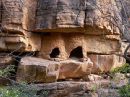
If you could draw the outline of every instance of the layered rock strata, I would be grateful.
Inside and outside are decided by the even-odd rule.
[[[122,66],[125,62],[121,57],[113,55],[89,55],[90,59],[86,60],[88,61],[80,62],[81,61],[71,59],[63,61],[58,62],[46,60],[45,59],[30,57],[24,57],[21,61],[18,68],[17,73],[17,81],[21,82],[34,83],[45,83],[54,82],[60,80],[81,78],[82,79],[83,77],[88,75],[92,73],[107,72],[116,67]]]
[[[0,5],[1,9],[0,14],[1,31],[0,38],[0,52],[38,52],[37,56],[34,56],[40,58],[32,58],[28,57],[22,58],[18,66],[17,80],[20,81],[24,80],[30,83],[33,82],[51,82],[56,81],[61,79],[76,78],[82,77],[90,73],[107,72],[116,67],[121,66],[126,62],[123,57],[119,56],[122,52],[122,48],[120,30],[117,26],[122,24],[122,18],[120,15],[120,9],[118,9],[117,4],[115,0],[1,0]]]

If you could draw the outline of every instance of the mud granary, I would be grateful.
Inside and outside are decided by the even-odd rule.
[[[20,62],[18,66],[17,75],[17,80],[19,81],[24,80],[28,82],[51,82],[55,81],[59,79],[74,78],[82,77],[87,74],[92,73],[96,73],[100,71],[107,72],[111,69],[120,66],[125,63],[124,57],[117,56],[123,52],[121,41],[121,37],[120,32],[116,24],[119,23],[121,18],[119,14],[120,10],[116,4],[115,0],[0,0],[0,21],[1,25],[0,42],[0,53],[6,52],[10,52],[20,53],[26,53],[35,52],[38,54],[28,57],[23,57]]]

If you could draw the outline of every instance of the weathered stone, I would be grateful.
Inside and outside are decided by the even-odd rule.
[[[114,68],[122,65],[125,63],[124,59],[115,54],[121,54],[123,50],[121,48],[122,45],[120,41],[121,40],[119,31],[118,26],[122,26],[122,17],[118,14],[120,14],[121,8],[117,9],[116,0],[2,0],[0,3],[0,24],[1,22],[0,29],[1,33],[0,36],[0,51],[18,52],[22,53],[31,52],[39,52],[39,58],[29,57],[22,58],[20,63],[18,67],[17,78],[18,81],[25,81],[29,83],[36,82],[36,83],[49,82],[54,82],[58,80],[66,79],[70,79],[81,78],[91,73],[107,72]],[[74,96],[81,95],[83,91],[71,95]],[[56,91],[61,93],[66,91]],[[91,78],[89,79],[93,80],[96,78]],[[69,92],[67,90],[66,94]]]
[[[124,58],[116,55],[104,55],[92,54],[88,54],[88,56],[91,60],[93,62],[93,66],[92,73],[105,72],[111,71],[110,70],[115,68],[118,67],[119,67],[125,64],[125,62],[126,62]]]
[[[43,90],[44,91],[47,91],[48,93],[48,95],[46,96],[51,97],[83,97],[81,96],[86,97],[96,97],[94,93],[93,94],[89,94],[90,91],[94,91],[93,90],[95,86],[97,90],[101,87],[104,87],[105,88],[109,86],[110,82],[111,81],[104,80],[100,80],[102,81],[87,82],[75,82],[69,81],[59,82],[44,84],[40,84],[36,85],[37,89],[39,89],[40,92],[41,90],[41,94]],[[42,93],[41,95],[42,97]]]
[[[121,57],[114,55],[97,55],[89,54],[88,57],[89,57],[87,61],[80,62],[79,60],[75,59],[68,60],[56,62],[55,61],[51,61],[38,58],[28,57],[22,58],[22,59],[18,68],[17,79],[18,81],[22,81],[33,82],[53,82],[58,80],[59,79],[79,78],[81,78],[91,73],[108,72],[112,69],[123,65],[125,62],[125,60]],[[94,77],[93,79],[95,79],[95,75]],[[97,77],[96,81],[98,79]],[[89,78],[91,79],[93,78]]]
[[[64,60],[70,58],[70,55],[73,50],[77,48],[81,48],[81,52],[76,51],[78,52],[76,53],[80,53],[78,54],[82,55],[82,58],[86,58],[87,57],[86,52],[87,52],[86,49],[86,43],[85,45],[86,41],[84,39],[84,35],[82,34],[50,34],[46,36],[43,36],[42,38],[42,42],[40,56],[43,58],[48,59],[53,58],[49,55],[53,52],[53,50],[57,48],[58,50],[59,48],[59,53],[56,57],[55,55],[55,58],[59,58]]]
[[[37,7],[36,9],[37,1],[38,0],[25,0],[27,1],[24,0],[23,4],[24,2],[23,7],[23,18],[22,25],[24,30],[25,28],[25,30],[30,32],[31,31],[35,28],[35,24],[36,18],[35,20],[36,15],[36,11]]]
[[[43,82],[53,82],[57,80],[59,75],[59,63],[52,61],[42,59],[38,58],[29,57],[26,57],[22,58],[18,68],[17,75],[17,81],[24,81],[29,83],[32,82],[30,83],[34,82],[38,83]]]
[[[96,0],[97,1],[92,0],[86,1],[88,0],[76,0],[78,1],[72,0],[65,0],[67,1],[61,0],[48,0],[50,1],[42,0],[37,0],[39,1],[33,0],[29,0],[24,2],[25,4],[23,12],[25,13],[24,18],[24,25],[26,30],[31,30],[38,32],[75,32],[82,33],[99,35],[100,34],[119,34],[119,30],[117,26],[118,25],[114,25],[115,23],[114,17],[119,19],[115,22],[117,23],[120,23],[121,21],[119,13],[119,11],[117,8],[117,6],[112,6],[116,4],[115,0],[110,0],[106,1]]]
[[[45,96],[50,97],[120,97],[119,91],[120,90],[109,87],[111,86],[111,84],[110,80],[102,80],[98,81],[84,82],[74,82],[70,81],[58,82],[52,83],[42,84],[38,84],[34,86],[39,90],[37,91],[40,91],[39,95],[41,96],[43,95],[42,93],[46,91],[47,93],[47,95]]]
[[[93,74],[89,74],[91,75],[88,75],[88,79],[91,81],[96,81],[104,79],[102,78],[104,77],[97,75]]]
[[[84,1],[76,0],[78,1],[72,0],[65,0],[67,1],[62,0],[58,1],[59,0],[44,1],[46,0],[39,0],[38,2],[38,6],[37,6],[38,8],[36,18],[36,28],[37,30],[41,29],[40,30],[48,29],[52,30],[50,29],[61,28],[71,28],[75,31],[77,30],[73,29],[74,28],[80,27],[79,28],[84,26],[84,24],[85,12],[83,11],[85,8],[85,0]],[[57,29],[56,31],[58,31]],[[63,29],[62,31],[64,31]]]
[[[4,42],[6,46],[5,50],[13,50],[17,49],[22,51],[26,48],[28,44],[26,38],[25,37],[20,35],[21,36],[17,35],[19,36],[15,35],[9,35],[4,37]]]
[[[42,39],[41,48],[40,55],[42,58],[49,59],[54,58],[50,56],[52,55],[50,55],[53,51],[53,50],[57,48],[58,50],[59,48],[59,54],[55,55],[54,59],[55,58],[66,59],[67,57],[67,55],[65,51],[65,45],[64,40],[62,36],[63,35],[57,34],[51,34],[43,36],[42,35]]]
[[[10,65],[14,65],[13,62],[14,64],[14,59],[10,56],[7,54],[2,53],[4,54],[2,54],[1,52],[0,57],[0,69],[3,69]]]
[[[41,76],[39,77],[38,76],[41,75],[45,77],[43,78],[43,79],[47,78],[51,80],[54,78],[52,77],[48,77],[48,76],[53,76],[54,73],[54,77],[55,81],[59,79],[63,79],[76,78],[80,78],[87,74],[94,73],[104,72],[108,72],[112,69],[123,65],[125,62],[124,58],[120,57],[121,56],[111,55],[104,55],[92,54],[88,54],[88,60],[81,62],[80,63],[80,59],[76,58],[71,58],[70,60],[60,61],[59,59],[59,62],[55,62],[58,59],[54,58],[55,60],[55,61],[43,60],[43,63],[44,65],[49,63],[53,66],[54,64],[54,68],[58,63],[59,69],[56,69],[59,71],[59,75],[55,77],[55,73],[53,72],[50,73],[48,72],[44,74],[45,73],[41,73],[43,69],[41,69],[46,67],[42,66],[44,67],[40,66],[37,66],[37,64],[34,64],[34,67],[33,65],[29,65],[29,66],[25,63],[21,65],[20,66],[21,70],[19,74],[21,74],[21,71],[24,71],[24,64],[25,65],[27,70],[25,74],[27,73],[31,74],[31,71],[37,71],[37,75],[38,74],[37,76],[36,73],[34,73],[34,78],[33,78],[34,80],[36,76],[37,78],[36,81],[41,78]],[[45,47],[47,47],[46,49],[43,50],[48,50],[48,47],[51,47],[51,46],[47,46],[51,44],[52,40],[48,43],[47,43]],[[61,45],[60,40],[58,40],[57,44],[53,44],[57,46],[56,47],[59,45],[60,48],[60,46],[65,45],[63,44]],[[39,61],[39,59],[38,59],[36,58],[35,60]],[[32,59],[30,58],[33,62],[33,57]],[[34,63],[30,63],[28,64],[32,64]],[[53,46],[52,44],[52,48],[53,48]],[[29,70],[27,69],[28,67],[29,69]],[[43,59],[40,59],[40,61],[41,60]],[[91,61],[92,59],[92,63]],[[22,65],[23,67],[21,67]],[[46,76],[47,76],[46,78],[45,76]],[[27,82],[29,82],[28,80]],[[34,68],[31,68],[32,67]],[[26,81],[26,78],[25,79]]]
[[[78,33],[61,34],[57,33],[57,34],[48,33],[50,34],[44,35],[42,36],[41,49],[39,56],[46,59],[52,59],[51,54],[53,51],[53,50],[57,49],[59,50],[59,54],[54,58],[58,58],[62,60],[63,60],[67,59],[71,57],[71,52],[77,48],[81,48],[81,51],[79,51],[78,49],[77,54],[82,55],[82,58],[87,58],[87,53],[91,53],[104,54],[120,54],[118,53],[122,52],[121,47],[122,45],[120,41],[119,35],[102,35],[98,36],[86,35]],[[77,56],[72,56],[75,57]]]
[[[116,23],[120,23],[121,22],[121,18],[119,14],[119,9],[117,9],[117,6],[112,6],[116,4],[116,1],[114,0],[89,0],[86,5],[86,7],[87,7],[85,11],[86,11],[85,25],[87,33],[92,34],[118,34],[120,33],[118,28],[115,24],[114,26],[115,22],[115,20],[113,19],[118,18],[116,21]]]
[[[91,61],[81,62],[80,62],[76,60],[69,60],[57,62],[53,61],[46,60],[38,58],[29,57],[25,57],[24,59],[23,57],[19,65],[17,73],[17,80],[19,81],[36,82],[53,82],[58,80],[58,79],[75,78],[79,78],[85,75],[85,74],[89,74],[92,67],[92,65]]]
[[[37,34],[31,33],[29,34],[31,35],[28,35],[25,37],[28,45],[27,46],[25,50],[26,51],[40,51],[41,49],[41,36]],[[27,32],[26,31],[26,33],[27,33]],[[29,32],[28,31],[28,33],[29,33]]]
[[[19,1],[21,0],[12,0],[14,1],[10,0],[6,0],[2,1],[3,10],[2,13],[2,29],[6,31],[7,32],[8,31],[9,32],[23,34],[22,23],[22,19],[23,15],[21,14],[23,14],[22,9],[22,2]]]
[[[124,53],[126,49],[129,44],[130,43],[124,41],[122,42],[121,43],[121,48],[122,52],[121,55],[124,56]],[[130,49],[129,48],[127,52],[129,56],[130,53]]]
[[[10,39],[5,40],[1,38],[0,47],[3,50],[7,49],[11,51],[12,50],[17,49],[17,47],[20,47],[20,51],[40,51],[40,55],[44,58],[46,59],[50,59],[50,54],[54,47],[58,47],[60,51],[60,55],[57,57],[63,59],[68,59],[72,50],[80,46],[82,47],[83,58],[87,57],[86,53],[90,53],[107,54],[115,53],[120,51],[120,44],[119,40],[120,40],[118,31],[112,31],[117,27],[112,27],[114,26],[108,23],[111,22],[103,18],[102,19],[103,15],[99,10],[100,9],[96,9],[97,5],[102,8],[103,12],[110,15],[111,16],[116,15],[110,10],[113,8],[116,12],[117,8],[112,6],[111,4],[115,4],[115,0],[110,1],[103,1],[99,0],[95,1],[77,0],[78,1],[70,0],[65,1],[63,0],[48,0],[50,1],[42,0],[37,0],[39,1],[33,0],[28,0],[21,2],[23,1],[13,0],[16,2],[12,2],[8,0],[6,0],[0,4],[3,6],[4,4],[7,9],[4,8],[5,11],[1,11],[2,16],[3,15],[2,19],[4,24],[3,24],[5,29],[6,27],[4,26],[8,26],[7,31],[10,27],[8,25],[10,25],[11,25],[12,29],[18,28],[21,29],[22,27],[22,33],[27,33],[23,37],[19,39],[15,37],[15,38],[11,36]],[[33,34],[29,35],[30,31],[36,31],[34,30],[41,32],[46,32],[46,33],[42,35],[42,43],[40,39],[40,35]],[[10,14],[15,13],[17,17],[13,16],[13,17],[8,16],[4,17],[8,12],[7,12],[10,7]],[[58,34],[53,34],[50,36],[46,36],[47,31],[48,32],[55,32]],[[17,31],[21,31],[21,30],[13,30],[13,35],[17,33]],[[66,32],[66,34],[59,34],[56,32]],[[93,34],[93,31],[96,36],[87,35],[89,34]],[[76,32],[78,33],[71,34],[68,32]],[[86,34],[78,34],[81,32],[85,32]],[[103,34],[107,34],[105,33],[110,34],[110,35],[100,35]],[[94,28],[96,24],[96,31]],[[12,25],[14,26],[15,25],[17,27],[12,27]],[[9,19],[11,22],[8,21],[8,17]],[[108,32],[114,32],[112,33],[107,33]],[[20,40],[22,42],[17,42]],[[111,9],[110,7],[111,5],[112,7]],[[104,5],[109,4],[106,6]],[[100,23],[102,24],[97,24]],[[87,27],[90,26],[92,27]],[[9,32],[11,31],[10,29]]]
[[[71,34],[69,34],[64,35],[63,33],[64,38],[66,51],[67,55],[67,59],[68,58],[76,57],[76,56],[71,56],[72,52],[77,49],[77,51],[75,53],[79,54],[80,57],[77,56],[78,59],[79,58],[87,58],[87,52],[86,54],[87,50],[86,44],[87,40],[86,42],[84,34],[76,33],[78,34],[74,33],[76,34],[72,33],[74,34],[69,33]]]
[[[13,2],[9,0],[5,0],[0,3],[2,10],[0,13],[2,17],[1,18],[2,26],[5,31],[8,31],[14,33],[25,34],[24,30],[28,31],[45,32],[82,32],[88,34],[97,34],[95,35],[103,34],[119,34],[119,28],[118,30],[116,23],[121,23],[121,16],[119,15],[119,11],[120,11],[117,7],[112,5],[116,5],[116,4],[115,0],[101,1],[103,0],[88,0],[90,1],[84,0],[76,0],[78,1],[72,0],[65,0],[67,1],[61,0],[48,0],[50,1],[42,0],[29,0],[23,1],[17,0],[13,0]],[[116,17],[116,22],[114,20]]]
[[[0,36],[0,41],[1,39],[0,46],[0,50],[3,51],[9,51],[16,50],[17,48],[17,52],[22,51],[40,51],[41,45],[41,39],[40,35],[32,34],[31,34],[27,36],[16,34],[10,34],[6,35],[4,34]]]
[[[61,63],[60,68],[59,80],[60,79],[75,78],[79,78],[87,74],[90,74],[91,73],[91,69],[93,65],[93,63],[89,60],[84,62],[80,62],[76,60],[69,60],[60,62]]]
[[[107,35],[93,36],[86,35],[85,37],[86,49],[87,52],[90,53],[105,54],[115,54],[121,52],[121,44],[120,40],[119,35]]]
[[[54,75],[55,81],[59,79],[75,78],[79,78],[82,77],[87,74],[93,73],[97,73],[101,71],[103,72],[107,72],[116,67],[121,66],[124,64],[124,61],[121,57],[119,60],[119,56],[111,55],[89,55],[89,56],[92,60],[92,62],[88,60],[89,61],[84,62],[80,62],[77,60],[69,60],[57,62],[46,60],[35,58],[27,58],[27,57],[22,59],[21,62],[23,62],[19,67],[18,75],[19,74],[21,74],[24,75],[25,73],[25,80],[26,80],[28,80],[28,77],[26,79],[26,73],[27,75],[28,76],[31,76],[33,70],[33,75],[34,75],[31,81],[35,80],[39,82],[40,82],[39,79],[40,79],[41,80],[45,79],[46,77],[46,81],[48,79],[54,78],[52,76]],[[47,70],[50,68],[49,66],[56,68],[56,67],[58,63],[58,68],[52,72],[46,71]],[[59,73],[59,75],[58,73],[56,78],[55,76],[56,76],[55,74],[57,70]],[[24,74],[21,73],[23,72],[21,71],[25,71]],[[39,78],[42,78],[43,75],[43,79],[41,79]],[[38,62],[43,61],[40,63]],[[47,66],[47,67],[44,66],[48,65]],[[93,64],[94,62],[94,66]],[[50,75],[51,77],[49,77]],[[35,62],[37,63],[34,63]],[[30,78],[32,77],[29,77]]]

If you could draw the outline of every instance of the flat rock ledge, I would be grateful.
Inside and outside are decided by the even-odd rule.
[[[76,78],[79,78],[87,74],[89,74],[91,69],[93,65],[89,60],[84,62],[82,62],[75,60],[71,60],[61,61],[59,62],[47,60],[39,58],[29,57],[24,57],[26,58],[22,58],[17,71],[17,80],[18,82],[23,81],[28,82],[26,83],[31,83],[35,82],[36,83],[53,82],[57,81],[59,79]]]
[[[119,62],[116,62],[118,58],[118,57],[115,56],[115,57],[107,55],[110,57],[105,57],[105,59],[107,59],[109,61],[111,60],[112,63],[107,64],[107,62],[103,62],[105,61],[103,59],[98,66],[98,67],[94,64],[97,64],[93,62],[93,57],[92,59],[91,57],[92,61],[88,58],[88,60],[84,61],[81,62],[81,61],[73,59],[69,59],[64,61],[53,61],[39,58],[33,57],[26,57],[22,58],[19,65],[18,66],[17,75],[16,80],[19,82],[36,83],[46,83],[55,82],[60,80],[77,79],[81,79],[88,76],[89,74],[94,73],[98,73],[102,70],[104,71],[102,72],[107,72],[111,70],[116,65],[123,64],[123,61]],[[107,66],[107,70],[106,68]]]
[[[113,88],[108,87],[110,86],[110,81],[108,80],[101,80],[99,81],[83,82],[66,81],[62,82],[47,83],[45,84],[38,84],[33,87],[35,87],[39,90],[36,91],[38,91],[38,95],[44,95],[46,97],[120,97],[118,93],[118,90]]]

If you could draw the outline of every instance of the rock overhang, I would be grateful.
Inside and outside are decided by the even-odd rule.
[[[0,36],[0,52],[6,51],[27,52],[37,52],[39,53],[37,57],[48,60],[53,66],[57,61],[60,61],[56,64],[62,64],[61,66],[64,70],[59,71],[62,72],[59,79],[64,79],[82,76],[84,75],[84,69],[89,67],[82,68],[82,66],[86,66],[87,59],[91,59],[94,65],[93,72],[100,72],[96,69],[101,69],[105,72],[109,71],[112,66],[117,67],[124,63],[123,59],[116,55],[122,53],[120,32],[116,24],[114,20],[117,16],[119,20],[115,21],[120,24],[121,20],[119,13],[120,12],[115,5],[115,0],[26,0],[22,3],[18,0],[14,0],[17,2],[13,2],[9,0],[4,0],[0,5],[6,7],[0,12],[1,16],[2,33],[6,36]],[[59,77],[58,71],[51,72],[47,75],[47,71],[46,66],[41,67],[40,65],[36,66],[30,64],[31,67],[25,66],[21,67],[21,62],[18,68],[22,68],[20,72],[21,74],[25,73],[31,74],[32,78],[34,77],[34,82],[36,78],[39,81],[46,82],[57,81],[58,75]],[[35,71],[33,75],[32,71],[38,70],[39,75],[35,76]],[[54,68],[48,65],[50,70],[54,69],[58,70],[54,65]],[[33,80],[27,77],[25,74],[25,80]],[[17,50],[21,43],[22,47],[18,50]],[[72,72],[73,68],[78,70]],[[30,60],[34,61],[35,59],[33,58]],[[68,64],[65,62],[69,60]],[[14,15],[12,16],[6,14],[8,14]],[[117,60],[121,58],[123,60]],[[47,63],[44,60],[43,63]],[[78,62],[82,60],[84,62]],[[42,79],[46,79],[45,81]],[[108,62],[109,64],[105,63]]]

